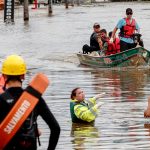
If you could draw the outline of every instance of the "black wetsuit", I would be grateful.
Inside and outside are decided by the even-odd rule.
[[[97,40],[97,33],[93,32],[90,38],[90,42],[91,50],[92,48],[95,52],[96,51],[100,50],[100,48],[99,44]]]
[[[50,150],[54,150],[57,144],[59,137],[60,131],[60,127],[57,121],[51,112],[47,105],[43,99],[44,98],[40,98],[38,103],[34,109],[35,118],[37,119],[37,115],[38,117],[40,115],[45,122],[46,122],[50,129],[50,134],[48,148],[46,149]],[[1,94],[0,97],[0,123],[1,123],[10,110],[19,98],[23,92],[23,89],[19,87],[11,87],[6,90],[5,93]],[[16,135],[13,138],[8,144],[4,150],[36,150],[37,148],[37,140],[33,141],[32,140],[32,145],[33,144],[31,148],[20,148],[19,144],[21,139],[18,138],[19,136],[20,131],[18,131]],[[3,95],[8,92],[11,95],[13,99],[9,99],[6,103],[6,101],[4,101]],[[20,129],[21,131],[21,128]]]
[[[90,53],[94,51],[99,51],[100,49],[99,42],[98,44],[97,37],[97,33],[95,32],[93,32],[90,37],[90,46],[86,44],[84,45],[83,45],[82,49],[84,54],[88,53],[89,51]]]

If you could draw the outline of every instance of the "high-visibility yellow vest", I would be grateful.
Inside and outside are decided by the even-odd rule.
[[[90,122],[94,121],[97,115],[97,106],[95,106],[96,104],[96,100],[94,98],[90,98],[89,101],[85,101],[79,102],[76,100],[71,100],[70,105],[70,109],[72,121],[73,122],[79,123],[80,121],[80,123],[83,122]]]

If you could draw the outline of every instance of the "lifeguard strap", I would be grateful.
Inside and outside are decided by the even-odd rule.
[[[40,98],[42,94],[30,86],[29,86],[24,90],[26,91],[32,95],[39,99]]]
[[[0,150],[3,150],[16,133],[20,128],[26,119],[30,114],[38,102],[39,100],[39,98],[49,85],[49,81],[47,77],[43,74],[39,73],[41,74],[37,74],[32,80],[27,88],[27,91],[25,90],[20,97],[8,114],[5,118],[0,125]]]

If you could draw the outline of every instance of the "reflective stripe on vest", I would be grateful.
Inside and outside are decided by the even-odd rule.
[[[79,104],[75,102],[73,102],[71,100],[70,105],[70,110],[72,121],[72,122],[77,123],[84,123],[86,122],[78,118],[77,117],[75,114],[74,110],[74,106]],[[83,107],[82,105],[81,107]]]
[[[77,108],[87,107],[92,114],[93,114],[96,118],[97,114],[93,109],[92,110],[93,104],[91,108],[89,105],[89,104],[82,102],[80,102],[80,104]],[[80,118],[84,112],[85,111],[81,111],[78,117]]]

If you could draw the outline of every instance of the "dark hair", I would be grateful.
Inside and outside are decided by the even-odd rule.
[[[112,31],[109,32],[109,36],[111,39],[112,33]]]
[[[5,75],[7,76],[7,80],[6,80],[4,85],[4,89],[6,89],[6,84],[10,81],[20,81],[18,82],[22,83],[21,76],[22,75]]]
[[[127,8],[126,10],[126,14],[129,13],[133,13],[132,9],[131,8]]]
[[[78,87],[72,90],[70,98],[73,100],[74,100],[74,98],[76,95],[76,91],[81,88]]]
[[[101,28],[100,33],[106,33],[107,35],[107,33],[106,29],[102,29]]]

